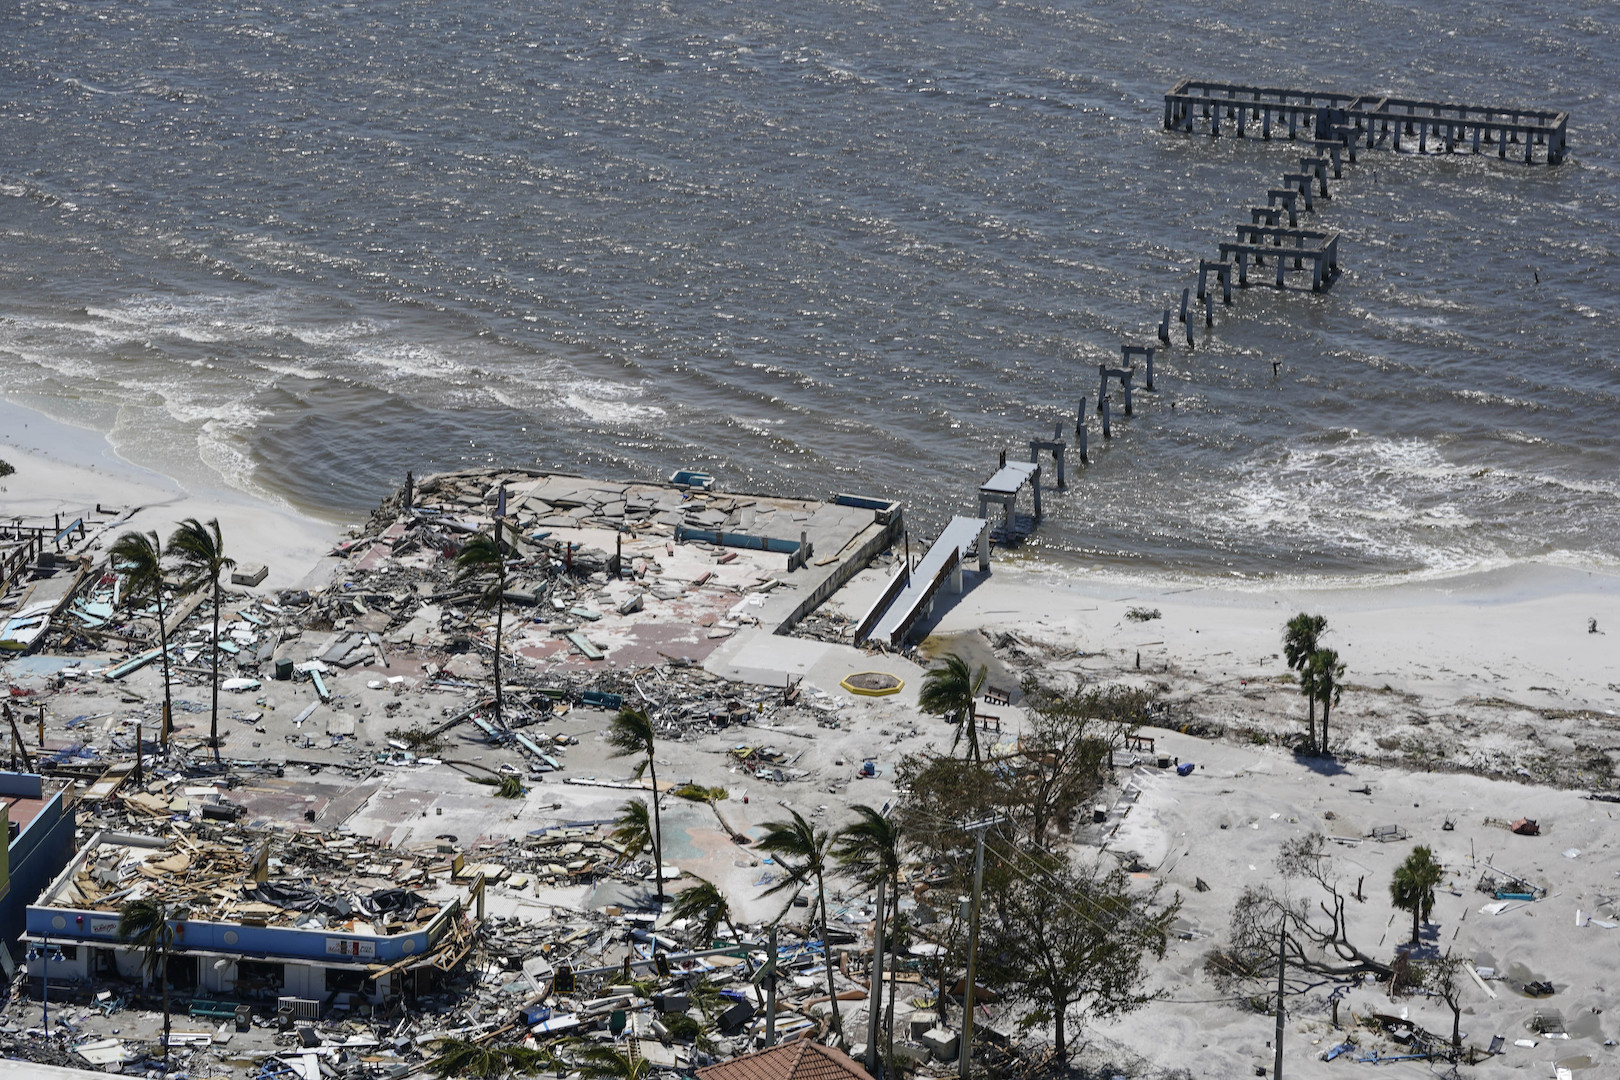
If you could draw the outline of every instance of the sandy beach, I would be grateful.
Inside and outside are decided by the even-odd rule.
[[[95,550],[102,550],[125,530],[156,531],[164,542],[181,519],[219,520],[226,553],[241,563],[263,563],[269,571],[261,591],[293,587],[319,569],[319,563],[337,540],[340,526],[265,503],[222,486],[217,489],[187,488],[175,480],[120,458],[100,433],[67,425],[8,401],[0,400],[0,457],[17,471],[0,479],[0,515],[9,520],[21,518],[24,524],[49,524],[58,513],[66,524],[82,516],[88,521],[120,521],[102,539]]]

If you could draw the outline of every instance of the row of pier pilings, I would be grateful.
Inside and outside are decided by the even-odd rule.
[[[1345,164],[1356,164],[1361,149],[1453,153],[1462,148],[1479,155],[1494,147],[1499,158],[1520,157],[1527,165],[1539,160],[1555,167],[1567,154],[1568,113],[1551,110],[1458,105],[1376,95],[1352,95],[1199,81],[1188,78],[1165,95],[1164,126],[1167,130],[1247,137],[1256,132],[1263,141],[1283,136],[1306,143],[1310,152],[1298,156],[1298,167],[1282,173],[1280,186],[1267,189],[1266,205],[1250,207],[1248,222],[1236,225],[1234,239],[1218,243],[1218,258],[1199,260],[1197,287],[1181,290],[1179,307],[1165,307],[1157,329],[1158,345],[1121,343],[1120,365],[1098,364],[1099,388],[1096,403],[1103,439],[1112,439],[1113,408],[1109,385],[1116,384],[1123,396],[1123,415],[1133,416],[1137,360],[1145,369],[1144,391],[1153,392],[1155,354],[1171,346],[1172,320],[1182,323],[1187,350],[1195,348],[1191,300],[1202,301],[1205,327],[1214,326],[1214,294],[1218,287],[1224,307],[1233,304],[1233,289],[1250,286],[1250,270],[1267,271],[1275,288],[1284,289],[1288,271],[1309,272],[1311,292],[1324,292],[1339,275],[1339,232],[1301,227],[1301,215],[1314,215],[1317,202],[1331,200],[1329,181],[1343,179]],[[1042,452],[1053,455],[1059,489],[1066,487],[1063,464],[1066,447],[1061,420],[1050,438],[1029,439],[1030,462],[1038,463]],[[1087,398],[1081,397],[1074,418],[1080,462],[1088,463]]]

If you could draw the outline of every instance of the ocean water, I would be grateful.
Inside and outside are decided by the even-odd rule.
[[[1105,445],[1056,497],[1029,550],[1046,559],[1105,570],[1260,578],[1433,574],[1528,560],[1620,565],[1620,293],[1617,271],[1620,9],[1606,0],[1540,2],[897,2],[342,3],[17,0],[0,8],[0,391],[13,400],[107,433],[124,456],[197,485],[230,486],[338,519],[364,511],[406,472],[495,460],[642,478],[689,466],[713,470],[726,488],[816,495],[843,489],[903,498],[918,537],[969,510],[998,453],[1067,421],[1123,340],[1150,342],[1161,311],[1299,153],[1297,146],[1162,132],[1162,94],[1183,76],[1571,111],[1570,157],[1557,169],[1468,156],[1365,154],[1312,222],[1342,231],[1343,276],[1327,294],[1253,288],[1157,365],[1158,387]]]

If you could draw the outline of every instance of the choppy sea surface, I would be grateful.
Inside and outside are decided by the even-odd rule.
[[[17,0],[0,8],[0,393],[109,436],[124,456],[195,484],[233,487],[335,518],[362,512],[406,472],[494,460],[637,478],[706,467],[730,490],[884,493],[907,501],[915,536],[969,510],[997,455],[1069,418],[1123,340],[1151,341],[1160,312],[1301,151],[1292,144],[1164,133],[1161,95],[1183,76],[1571,111],[1570,158],[1557,169],[1487,157],[1367,153],[1312,221],[1341,231],[1344,275],[1327,294],[1252,288],[1157,365],[1158,388],[1102,447],[1048,508],[1032,549],[1059,562],[1114,570],[1270,578],[1439,573],[1529,560],[1620,566],[1620,289],[1617,284],[1620,9],[1607,0],[1534,2],[870,2],[344,3]]]

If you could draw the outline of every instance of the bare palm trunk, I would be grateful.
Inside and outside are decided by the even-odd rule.
[[[1323,754],[1327,754],[1329,750],[1328,728],[1329,716],[1331,706],[1329,700],[1325,699],[1322,702],[1323,709],[1322,713],[1321,734],[1321,742],[1320,749]]]
[[[168,1065],[171,1028],[170,982],[168,975],[168,949],[166,941],[161,953],[162,961],[162,970],[160,976],[162,980],[163,1030],[163,1060],[165,1072]]]
[[[894,1056],[894,1021],[895,999],[897,986],[898,956],[894,956],[890,965],[889,978],[888,999],[886,1003],[886,1049],[884,1064],[886,1070],[892,1067]],[[899,882],[897,873],[894,878],[894,894],[891,901],[891,928],[898,928],[899,906]]]
[[[650,746],[647,759],[652,786],[652,800],[654,824],[653,850],[654,848],[656,881],[655,888],[655,899],[661,902],[665,899],[662,871],[662,845],[661,814],[654,756]]]
[[[217,763],[221,759],[221,752],[218,734],[219,694],[219,653],[220,592],[219,573],[216,569],[213,581],[213,610],[212,687],[211,743]]]
[[[971,697],[967,703],[966,715],[970,752],[973,761],[976,765],[982,761],[976,719],[976,702]]]
[[[501,672],[504,608],[505,576],[503,572],[497,586],[500,592],[497,602],[497,622],[493,663],[495,698],[495,724],[498,729],[504,729]]]
[[[1314,752],[1317,748],[1316,723],[1315,709],[1316,701],[1315,696],[1309,696],[1308,701],[1309,719],[1308,717],[1309,731],[1309,748]]]
[[[158,627],[159,631],[164,692],[163,716],[159,739],[165,754],[167,750],[169,731],[172,724],[172,714],[171,671],[165,609],[162,592],[161,576],[155,591],[158,610]]]
[[[830,1001],[832,1033],[842,1035],[841,1019],[834,977],[834,964],[831,947],[828,938],[828,919],[824,878],[818,865],[816,874],[820,913],[822,944]]]

